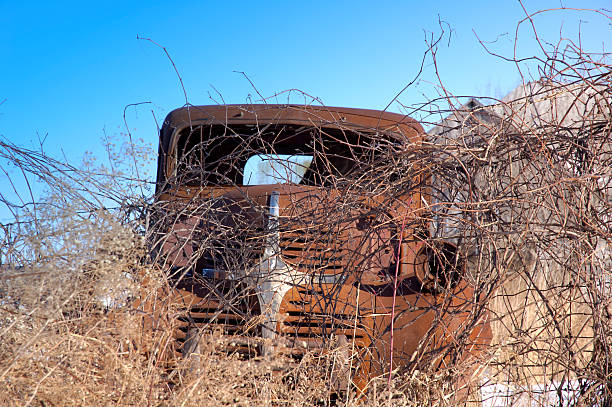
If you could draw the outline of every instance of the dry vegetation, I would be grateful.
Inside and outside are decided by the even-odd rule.
[[[1,192],[2,203],[14,214],[14,222],[1,225],[0,260],[0,405],[86,405],[193,406],[198,405],[324,405],[332,402],[349,405],[453,405],[458,383],[453,379],[468,371],[469,403],[488,405],[612,405],[611,350],[612,248],[612,82],[611,67],[605,57],[587,53],[568,41],[541,56],[542,78],[519,87],[516,92],[488,107],[446,95],[443,100],[456,108],[439,111],[440,100],[423,107],[437,124],[424,144],[400,152],[388,146],[371,146],[387,155],[379,161],[363,165],[373,170],[357,181],[338,178],[330,182],[342,192],[346,208],[366,194],[382,194],[395,200],[413,185],[415,171],[427,172],[433,181],[427,218],[434,222],[427,244],[451,240],[467,261],[466,279],[477,289],[473,297],[478,304],[472,323],[487,313],[493,329],[493,344],[478,360],[457,357],[443,369],[432,369],[430,361],[440,356],[419,353],[387,383],[387,376],[373,379],[362,399],[351,394],[330,395],[336,353],[308,353],[289,369],[270,359],[243,360],[236,354],[219,352],[223,338],[213,332],[201,338],[195,353],[186,358],[171,358],[176,350],[173,335],[183,308],[168,293],[177,280],[164,273],[163,260],[151,256],[167,238],[164,231],[187,208],[160,213],[154,201],[144,199],[138,168],[120,172],[131,160],[104,169],[88,163],[78,168],[4,141],[0,141],[1,166],[15,193]],[[45,199],[35,199],[28,185],[36,180],[46,185]],[[133,146],[117,155],[141,163],[145,157]],[[200,255],[220,237],[198,236]],[[197,213],[220,209],[214,202],[198,202]],[[470,343],[466,339],[444,353],[460,355]],[[238,264],[249,256],[234,251],[228,261]],[[384,208],[368,216],[383,217]],[[237,235],[236,226],[226,233]],[[430,54],[435,62],[435,43]],[[334,220],[342,224],[341,213]]]

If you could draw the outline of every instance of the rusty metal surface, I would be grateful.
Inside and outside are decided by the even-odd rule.
[[[422,363],[440,367],[482,351],[491,338],[485,311],[479,306],[473,288],[462,277],[463,265],[458,257],[447,256],[455,247],[430,241],[427,211],[428,174],[423,166],[410,166],[410,157],[419,151],[423,129],[413,120],[401,115],[367,110],[302,106],[253,105],[249,106],[213,106],[184,108],[170,113],[161,131],[157,207],[159,241],[154,254],[170,274],[183,305],[177,340],[191,350],[194,332],[200,335],[213,331],[229,337],[222,349],[252,358],[290,356],[294,361],[315,348],[322,352],[342,348],[354,386],[362,390],[370,378],[388,372],[392,354],[394,367],[405,369]],[[314,156],[300,183],[285,182],[268,185],[242,185],[245,160],[255,154],[291,154],[293,146]],[[400,173],[393,165],[393,160],[403,160]]]

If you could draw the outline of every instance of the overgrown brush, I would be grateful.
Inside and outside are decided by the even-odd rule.
[[[177,406],[204,405],[366,405],[445,406],[465,402],[484,405],[610,405],[612,401],[612,322],[612,216],[612,91],[609,56],[589,54],[571,42],[561,42],[551,48],[542,43],[541,78],[526,81],[510,96],[484,107],[479,101],[455,98],[440,84],[441,99],[415,109],[436,122],[409,165],[426,168],[431,179],[426,221],[433,221],[430,242],[452,241],[467,264],[466,279],[475,287],[480,311],[486,311],[494,333],[493,343],[480,359],[457,360],[438,369],[412,361],[389,382],[386,377],[372,378],[365,395],[348,394],[332,395],[330,368],[334,363],[334,352],[308,353],[297,365],[281,368],[275,360],[239,360],[237,355],[218,352],[218,336],[206,337],[189,357],[178,357],[174,337],[181,307],[170,294],[174,283],[151,257],[150,236],[157,236],[150,216],[152,202],[137,169],[119,171],[120,165],[101,169],[88,160],[81,168],[0,140],[0,164],[13,191],[0,191],[0,200],[15,219],[1,226],[0,267],[0,405],[98,405]],[[132,144],[118,157],[123,163],[142,162],[142,151]],[[359,181],[380,188],[400,189],[389,176],[382,184],[373,176]],[[31,190],[34,179],[46,187],[42,199]],[[428,52],[435,62],[436,42]],[[454,350],[459,354],[466,343],[459,343]],[[439,103],[451,106],[441,111]]]
[[[334,355],[308,354],[299,365],[288,368],[276,360],[242,361],[235,355],[218,353],[214,335],[204,341],[198,352],[183,360],[175,355],[173,315],[177,315],[177,306],[166,296],[168,281],[161,271],[146,263],[140,238],[129,229],[99,214],[80,224],[83,235],[75,239],[76,225],[56,223],[53,236],[70,231],[72,258],[67,257],[66,246],[56,247],[43,258],[18,268],[4,267],[2,271],[0,319],[0,381],[4,390],[0,393],[0,404],[10,406],[98,405],[185,406],[220,405],[323,405],[331,403],[327,367]],[[334,403],[352,405],[386,405],[388,398],[385,380],[378,380],[364,400],[345,394]],[[412,396],[421,395],[417,392],[404,393],[410,380],[399,378],[393,393],[393,402],[413,406]],[[435,388],[425,385],[422,378],[413,375],[412,379],[431,396]]]

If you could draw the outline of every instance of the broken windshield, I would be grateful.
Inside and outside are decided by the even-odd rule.
[[[372,134],[336,128],[322,128],[289,124],[270,124],[264,126],[245,124],[231,126],[217,125],[201,126],[182,130],[176,139],[170,175],[176,177],[178,182],[185,185],[256,185],[285,183],[322,186],[363,172],[363,165],[371,164],[387,146],[381,145],[381,141],[392,142],[379,137],[375,143],[372,139]]]

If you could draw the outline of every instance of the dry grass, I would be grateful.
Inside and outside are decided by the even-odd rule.
[[[329,368],[333,355],[308,354],[298,365],[287,368],[278,360],[244,361],[233,355],[216,352],[215,338],[204,338],[199,352],[185,359],[168,358],[173,349],[172,324],[157,320],[151,326],[151,314],[130,306],[104,311],[96,297],[87,297],[88,293],[95,292],[99,281],[69,283],[70,279],[33,277],[25,270],[19,270],[18,277],[3,280],[3,298],[14,298],[12,303],[4,302],[1,309],[0,381],[5,389],[0,396],[0,404],[10,406],[127,405],[133,406],[276,405],[304,406],[329,404],[331,400]],[[394,405],[421,405],[417,400],[430,405],[444,394],[442,380],[415,371],[410,377],[401,376],[395,379],[391,393]],[[373,381],[370,392],[359,400],[354,394],[341,395],[334,403],[350,405],[388,405],[389,395],[385,377]],[[135,291],[141,296],[154,296],[165,283],[163,276],[146,267],[136,269],[141,275],[148,273],[148,285]],[[28,302],[17,300],[26,293],[42,293]],[[156,312],[172,314],[172,305],[157,300],[166,309]],[[120,275],[127,270],[119,267],[115,271]],[[130,264],[129,271],[134,273],[134,266]],[[42,298],[53,299],[54,305]],[[51,308],[59,304],[61,308]]]

